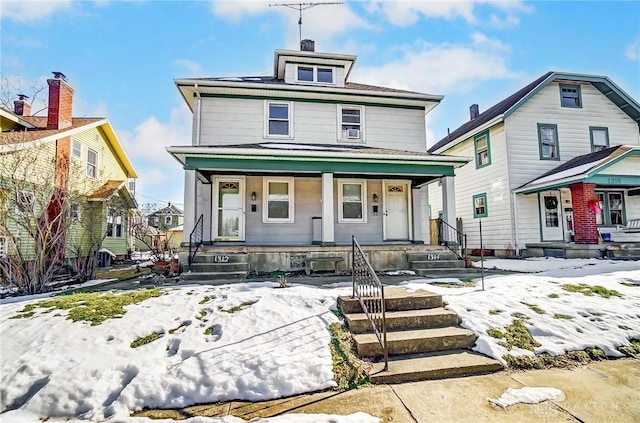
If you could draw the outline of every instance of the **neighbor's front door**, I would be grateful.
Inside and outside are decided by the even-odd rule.
[[[383,206],[384,211],[383,216],[384,240],[409,240],[409,224],[410,220],[409,207],[409,186],[407,182],[385,181],[383,184],[384,193]]]
[[[561,212],[560,193],[557,191],[549,191],[540,193],[539,198],[539,203],[541,230],[541,241],[563,241],[563,224]]]
[[[244,179],[240,178],[233,178],[215,177],[213,183],[213,235],[213,239],[220,241],[233,241],[244,240]]]

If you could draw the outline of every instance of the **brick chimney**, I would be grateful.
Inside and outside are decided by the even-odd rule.
[[[472,120],[476,119],[479,115],[479,108],[478,104],[474,104],[470,106],[470,120]]]
[[[31,105],[26,101],[29,97],[23,94],[18,94],[18,100],[14,100],[14,113],[19,116],[30,116],[31,112]]]
[[[300,49],[301,51],[305,51],[314,52],[315,50],[315,42],[309,39],[305,39],[300,41]]]
[[[72,103],[74,90],[67,82],[66,76],[60,72],[52,72],[55,78],[47,80],[49,87],[48,114],[47,129],[62,129],[71,126],[72,122]]]

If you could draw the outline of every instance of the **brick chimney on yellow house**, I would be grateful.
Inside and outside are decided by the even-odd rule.
[[[53,72],[54,78],[46,80],[49,86],[47,129],[63,129],[72,125],[72,106],[74,90],[67,82],[66,76],[60,72]]]

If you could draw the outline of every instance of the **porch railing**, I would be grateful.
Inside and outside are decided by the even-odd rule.
[[[383,351],[385,363],[384,371],[388,370],[388,349],[386,329],[384,288],[375,272],[354,236],[352,236],[352,272],[353,298],[358,298],[360,304],[370,323]]]
[[[193,229],[190,234],[189,243],[189,250],[188,263],[190,267],[196,254],[199,248],[202,244],[203,236],[203,214],[201,214],[198,219]]]
[[[444,219],[438,218],[438,244],[445,246],[457,255],[458,259],[466,260],[467,254],[467,238],[466,234],[453,227],[443,220]]]

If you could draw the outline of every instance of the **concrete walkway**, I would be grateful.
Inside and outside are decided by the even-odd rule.
[[[573,370],[558,369],[525,371],[505,371],[488,375],[418,382],[394,385],[378,385],[340,393],[328,391],[257,403],[235,401],[221,404],[194,406],[179,410],[148,410],[135,415],[159,418],[184,418],[194,416],[212,416],[217,417],[231,415],[248,420],[255,417],[268,417],[292,413],[318,413],[346,415],[361,411],[380,418],[384,422],[404,423],[449,422],[544,422],[566,422],[605,423],[640,422],[640,360],[627,358],[593,363]],[[535,404],[517,404],[503,409],[488,402],[486,397],[497,398],[508,388],[526,387],[556,387],[565,393],[566,399]]]

